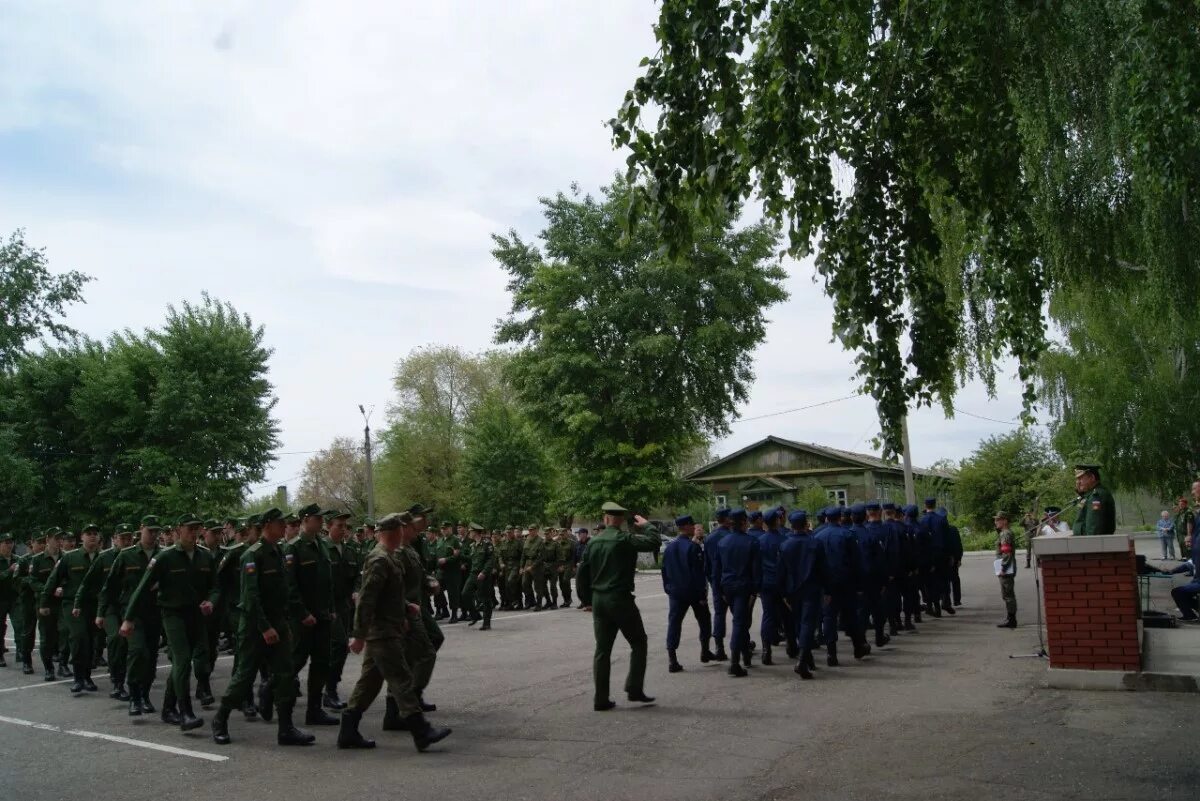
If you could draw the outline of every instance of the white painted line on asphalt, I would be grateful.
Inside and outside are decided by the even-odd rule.
[[[67,730],[57,726],[4,716],[0,716],[0,722],[41,730],[94,739],[98,739],[183,756],[214,762],[221,762],[229,760],[228,756],[196,751],[145,741],[83,730]]]

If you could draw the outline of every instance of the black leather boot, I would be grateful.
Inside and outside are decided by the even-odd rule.
[[[277,710],[278,716],[277,744],[285,746],[307,746],[315,742],[315,736],[295,727],[293,721],[293,709],[289,707],[281,707]]]
[[[228,730],[228,711],[222,706],[214,716],[211,724],[212,736],[214,743],[221,745],[227,745],[231,743],[231,739]]]
[[[162,710],[160,716],[162,721],[167,724],[177,726],[181,725],[182,719],[176,707],[178,701],[165,696]]]
[[[386,704],[382,727],[382,731],[401,731],[406,730],[406,719],[400,716],[398,705],[393,697],[387,696],[385,700]]]
[[[837,652],[837,643],[830,643],[826,645],[826,658],[827,666],[832,667],[839,667],[839,662]]]
[[[725,649],[724,640],[720,639],[716,639],[716,649],[713,657],[715,661],[726,661],[728,657]]]
[[[341,714],[340,727],[337,742],[338,749],[368,749],[375,748],[376,744],[374,740],[364,738],[358,728],[362,715],[360,711],[352,709],[345,709]]]
[[[338,725],[339,721],[338,717],[328,714],[322,707],[321,702],[321,693],[314,691],[309,694],[307,701],[306,714],[305,720],[306,725],[317,726],[327,726]]]
[[[715,660],[715,656],[710,648],[710,641],[706,639],[702,643],[702,649],[700,657],[701,662],[705,664]]]
[[[811,648],[804,650],[801,657],[809,670],[814,671],[816,670],[814,657]]]
[[[336,686],[327,685],[322,701],[323,705],[327,708],[335,710],[342,710],[346,709],[347,704],[340,699]]]
[[[417,750],[423,752],[430,746],[444,739],[451,734],[451,729],[434,727],[425,719],[423,714],[419,712],[409,716],[405,720],[408,729],[411,733]]]
[[[210,681],[208,677],[198,678],[197,679],[196,698],[202,707],[207,707],[212,705],[216,701],[211,690]]]
[[[997,624],[997,628],[1004,628],[1015,629],[1017,626],[1017,622],[1015,616],[1009,616],[1006,620],[999,624]]]
[[[149,685],[144,687],[139,688],[141,705],[142,710],[147,714],[156,714],[157,710],[151,701],[149,695],[150,689]]]
[[[192,699],[189,697],[183,697],[178,700],[180,727],[182,731],[189,731],[203,726],[203,720],[195,715],[192,705]]]
[[[800,659],[793,670],[804,680],[812,680],[813,675],[804,659]]]
[[[274,713],[273,700],[273,693],[268,682],[264,681],[260,682],[257,694],[257,711],[262,720],[267,722],[271,721]]]
[[[682,672],[683,668],[677,660],[676,650],[672,649],[667,651],[669,660],[668,669],[669,673],[675,673]]]
[[[773,665],[772,652],[772,646],[764,643],[761,661],[762,665],[768,666]]]
[[[426,702],[421,692],[417,694],[418,705],[423,713],[437,712],[437,706]]]
[[[128,688],[129,694],[129,703],[128,712],[129,716],[141,716],[144,710],[142,704],[140,687],[131,683]]]
[[[728,670],[728,675],[735,677],[744,677],[748,675],[747,671],[741,666],[739,656],[735,651]]]

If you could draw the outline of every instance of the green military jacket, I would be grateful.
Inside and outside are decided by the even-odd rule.
[[[1115,501],[1110,491],[1098,484],[1085,497],[1073,527],[1073,534],[1078,535],[1106,535],[1115,533]]]
[[[91,554],[81,547],[63,553],[50,577],[43,588],[42,595],[42,607],[50,606],[49,599],[57,589],[62,588],[61,600],[66,602],[69,608],[74,608],[75,599],[90,569],[98,559],[99,551]]]
[[[378,545],[368,556],[364,567],[359,599],[353,622],[352,636],[359,639],[370,640],[399,639],[404,637],[408,614],[408,597],[405,579],[405,563]]]
[[[546,541],[541,536],[531,537],[526,538],[522,544],[521,556],[522,562],[522,568],[542,566],[546,561]]]
[[[157,587],[150,587],[143,591],[139,597],[139,607],[133,611],[135,616],[129,617],[129,601],[141,583],[142,578],[150,563],[162,550],[156,545],[148,554],[139,543],[120,551],[116,558],[101,590],[101,606],[111,614],[125,615],[127,619],[137,620],[150,617],[157,614]]]
[[[238,542],[225,547],[222,551],[218,563],[216,577],[216,588],[220,604],[225,608],[240,610],[240,594],[241,558],[248,546],[243,542]]]
[[[1014,566],[1016,557],[1016,543],[1014,533],[1009,529],[1004,529],[997,533],[996,557],[1000,560],[1002,566],[1006,571]],[[1009,546],[1006,553],[1004,549],[1005,545]]]
[[[18,582],[17,585],[18,596],[24,601],[31,602],[35,602],[35,592],[30,581],[30,567],[36,554],[29,552],[20,557],[17,561],[18,569],[16,574]]]
[[[6,557],[0,556],[0,605],[9,606],[15,602],[17,598],[20,579],[17,570],[12,569],[19,563],[12,556]]]
[[[559,564],[559,554],[557,541],[547,537],[543,539],[544,543],[543,548],[543,565],[545,570],[548,575],[556,575]]]
[[[466,576],[470,567],[473,553],[477,546],[470,538],[462,539],[462,543],[459,562],[462,573]]]
[[[55,571],[56,564],[61,557],[51,557],[48,552],[44,551],[33,556],[28,566],[27,585],[33,593],[37,601],[39,608],[58,608],[61,599],[53,596],[54,587],[50,588],[48,595],[46,589]]]
[[[593,593],[612,594],[633,594],[638,552],[653,552],[661,548],[661,539],[653,527],[647,526],[645,530],[628,532],[611,526],[589,539],[578,567],[577,589],[581,602],[590,606]]]
[[[139,610],[140,596],[152,586],[157,586],[157,606],[162,610],[183,610],[196,608],[203,602],[215,603],[218,598],[215,585],[217,563],[214,554],[202,545],[196,545],[191,555],[179,546],[175,545],[162,550],[151,560],[142,575],[139,583],[126,604],[124,619],[132,621]]]
[[[435,558],[438,569],[445,571],[461,570],[462,551],[463,545],[456,535],[439,538],[435,550]],[[444,559],[444,564],[440,561]],[[455,551],[459,552],[456,556]]]
[[[283,552],[288,574],[291,580],[292,595],[291,599],[292,615],[300,621],[310,615],[318,619],[329,619],[334,608],[333,597],[333,574],[328,542],[321,536],[308,539],[302,535],[292,540],[284,547]]]
[[[279,545],[272,545],[263,539],[244,550],[241,560],[240,608],[246,620],[261,633],[273,628],[278,632],[285,630],[289,614],[292,591],[284,554]]]
[[[495,548],[490,541],[485,540],[476,544],[473,548],[467,578],[477,580],[480,573],[484,573],[486,580],[496,569],[496,555]]]
[[[575,547],[575,542],[568,536],[561,536],[555,543],[557,550],[557,562],[563,569],[562,573],[569,577],[574,575],[575,569],[574,559]]]
[[[340,545],[331,541],[328,543],[332,569],[334,603],[341,608],[353,604],[353,594],[359,591],[361,575],[363,568],[363,558],[348,540]]]
[[[411,546],[402,546],[396,549],[392,556],[402,568],[406,600],[411,603],[420,604],[426,587],[426,576],[425,569],[420,556]]]
[[[104,617],[107,613],[107,608],[101,609],[101,591],[106,578],[119,553],[120,549],[115,546],[101,551],[95,560],[93,560],[85,575],[73,600],[73,608],[93,615]]]

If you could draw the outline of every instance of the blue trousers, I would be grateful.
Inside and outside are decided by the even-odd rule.
[[[789,644],[794,644],[801,649],[808,649],[812,647],[821,622],[822,608],[822,599],[820,589],[815,590],[789,597],[788,602],[791,608],[792,626],[787,629]]]
[[[882,639],[885,627],[883,586],[877,579],[870,579],[865,582],[863,587],[862,600],[859,611],[859,617],[860,629],[866,633],[873,626],[877,638]],[[870,625],[867,623],[870,618]]]
[[[728,609],[726,602],[717,588],[715,582],[710,582],[712,598],[712,620],[711,631],[714,638],[719,641],[724,641],[726,634],[726,624]]]
[[[1182,615],[1183,620],[1197,619],[1197,599],[1200,595],[1200,580],[1194,580],[1189,583],[1172,589],[1171,594]]]
[[[760,596],[762,607],[760,626],[761,639],[764,645],[780,645],[780,638],[779,633],[782,621],[786,630],[791,616],[783,603],[782,596],[776,588],[763,587]]]
[[[704,598],[696,600],[671,596],[669,600],[668,619],[666,642],[666,648],[670,651],[676,650],[680,644],[682,624],[688,610],[691,610],[699,626],[700,632],[700,641],[703,647],[707,650],[712,634],[710,613]]]
[[[738,593],[730,596],[729,607],[732,614],[732,630],[730,636],[730,650],[737,655],[748,650],[750,641],[750,629],[752,614],[752,596],[748,593]]]
[[[844,621],[852,641],[857,643],[863,640],[862,631],[858,617],[858,601],[856,592],[852,589],[839,589],[831,592],[829,602],[823,605],[822,624],[822,642],[827,645],[838,641],[837,635],[839,620]]]

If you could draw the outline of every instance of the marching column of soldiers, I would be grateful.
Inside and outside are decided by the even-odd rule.
[[[881,501],[822,509],[812,528],[806,511],[779,507],[762,511],[722,508],[716,512],[716,526],[699,545],[694,539],[696,526],[690,515],[675,520],[679,535],[668,545],[663,556],[662,581],[669,600],[667,641],[668,670],[673,673],[684,670],[677,653],[683,619],[691,611],[700,626],[700,662],[728,661],[731,677],[745,677],[758,648],[750,629],[755,604],[760,605],[761,664],[774,665],[775,649],[782,646],[802,680],[812,680],[816,668],[813,651],[823,647],[827,667],[839,666],[839,631],[850,640],[855,660],[871,654],[871,638],[877,648],[922,623],[924,616],[954,615],[961,602],[958,575],[964,548],[958,531],[931,497],[922,513],[915,505],[903,506]]]

